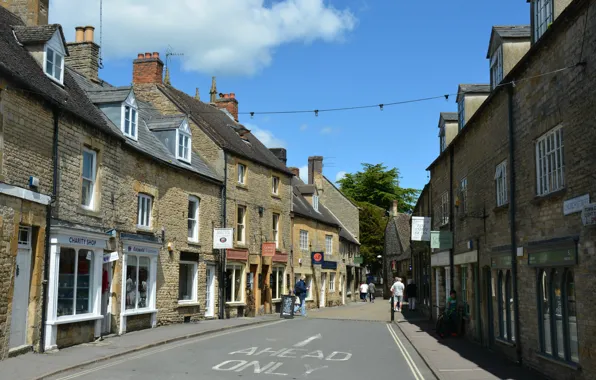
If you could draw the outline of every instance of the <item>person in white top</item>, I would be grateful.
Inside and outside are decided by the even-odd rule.
[[[366,298],[368,291],[368,286],[364,281],[360,286],[360,296],[362,301],[365,302],[366,302]]]
[[[394,296],[394,310],[399,312],[401,310],[403,295],[405,287],[403,283],[401,282],[401,278],[397,277],[396,276],[394,284],[392,285],[391,290]]]

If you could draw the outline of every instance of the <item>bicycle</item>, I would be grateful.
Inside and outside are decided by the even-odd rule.
[[[445,311],[441,311],[437,319],[436,325],[435,326],[435,330],[439,336],[444,337],[445,337],[444,329],[443,329],[445,322],[447,324]],[[455,326],[453,326],[453,331],[450,331],[450,335],[454,337],[456,337],[459,335],[457,331],[459,330],[459,326],[460,314],[458,311],[455,311],[456,315],[455,316]]]

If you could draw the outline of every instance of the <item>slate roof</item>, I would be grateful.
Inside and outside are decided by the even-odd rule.
[[[0,72],[13,82],[17,88],[36,94],[52,104],[70,113],[99,130],[118,136],[123,137],[121,133],[115,132],[108,126],[99,110],[90,102],[69,71],[64,70],[64,87],[58,85],[45,75],[41,66],[23,46],[19,45],[13,34],[13,27],[24,26],[23,21],[3,7],[0,7]]]
[[[198,155],[193,151],[191,154],[191,164],[184,163],[176,159],[175,155],[171,153],[153,133],[149,128],[155,120],[172,119],[180,119],[177,128],[185,117],[184,115],[177,115],[170,117],[165,117],[149,103],[143,102],[137,100],[139,110],[138,139],[137,141],[127,138],[125,140],[127,145],[136,150],[152,157],[159,161],[163,162],[178,168],[187,170],[220,182],[223,181],[208,164]],[[114,87],[105,82],[97,83],[90,81],[83,76],[73,71],[73,73],[77,78],[77,82],[86,89],[87,93],[92,92],[101,98],[101,92],[109,93],[115,91],[126,92],[127,97],[131,90],[131,87]],[[108,118],[104,116],[105,121],[113,128],[119,130]]]
[[[87,94],[94,104],[111,103],[121,103],[125,101],[131,91],[131,87],[130,86],[126,87],[111,87],[95,89],[91,89],[87,90]]]
[[[475,94],[488,94],[491,92],[491,88],[490,84],[460,84],[458,87],[458,94],[456,98],[456,102],[459,102],[459,98],[460,99],[462,94],[468,93]]]
[[[175,129],[179,128],[182,123],[187,117],[184,115],[170,115],[166,116],[162,115],[157,115],[148,122],[149,129],[154,130],[168,130]]]
[[[360,245],[360,242],[356,239],[354,237],[348,230],[343,227],[342,227],[339,234],[340,238],[342,238],[354,244]]]
[[[68,49],[61,25],[57,24],[50,24],[48,25],[29,26],[21,25],[14,25],[13,28],[15,34],[19,42],[24,45],[44,44],[51,39],[56,31],[59,31],[64,47],[68,56]]]
[[[458,113],[456,112],[442,112],[441,111],[440,116],[444,121],[451,122],[457,122],[458,120]]]
[[[236,122],[225,113],[215,107],[200,101],[170,86],[164,85],[159,87],[163,93],[167,96],[183,110],[190,115],[193,120],[222,148],[235,154],[292,176],[293,174],[280,160],[251,133],[247,133],[245,136],[249,144],[241,138],[235,130],[235,128],[241,128],[242,125]]]
[[[503,39],[526,39],[529,41],[531,37],[531,29],[530,25],[511,25],[509,26],[493,26],[491,32],[487,54],[486,58],[490,58],[491,53],[495,35],[499,35]]]
[[[322,203],[319,203],[319,212],[315,211],[312,206],[301,193],[300,188],[306,186],[302,180],[294,176],[291,182],[293,189],[293,212],[298,215],[324,223],[328,225],[340,227],[340,223],[329,211]]]
[[[402,254],[398,256],[397,260],[401,260],[409,258],[411,256],[410,243],[410,214],[398,213],[399,214],[393,217],[393,225],[397,232],[398,237],[401,245],[402,250]]]

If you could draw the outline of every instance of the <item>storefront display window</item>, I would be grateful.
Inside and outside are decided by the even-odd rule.
[[[283,275],[284,271],[284,267],[274,267],[271,276],[270,281],[270,285],[272,292],[272,299],[275,300],[281,299],[282,294],[284,290],[284,285],[283,283],[284,279]]]
[[[226,269],[226,302],[243,302],[243,295],[244,293],[242,285],[243,280],[244,276],[243,275],[244,267],[241,265],[228,265]]]
[[[150,281],[150,258],[141,256],[128,255],[126,273],[126,281],[125,285],[126,291],[126,310],[130,310],[141,309],[149,307],[148,300]]]
[[[92,297],[91,286],[93,282],[92,274],[93,272],[93,251],[85,249],[62,248],[60,252],[58,293],[57,302],[57,317],[91,313],[92,305]]]

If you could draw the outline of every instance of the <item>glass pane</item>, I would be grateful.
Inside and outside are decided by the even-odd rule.
[[[131,114],[131,132],[130,132],[132,136],[136,136],[136,110],[134,109],[132,109]]]
[[[500,321],[501,327],[500,326],[501,331],[501,335],[503,339],[508,340],[507,323],[507,310],[506,306],[507,302],[506,285],[506,280],[504,277],[503,272],[500,272],[499,275],[500,294],[499,295],[499,307],[501,315]]]
[[[57,307],[57,316],[72,315],[74,314],[74,290],[76,251],[71,248],[61,248],[60,253],[58,288]]]
[[[83,178],[82,183],[82,193],[81,204],[85,206],[90,206],[92,195],[92,183],[88,180]]]
[[[568,327],[569,329],[569,338],[570,354],[572,362],[579,362],[579,349],[578,338],[577,315],[575,291],[574,276],[573,271],[568,271],[566,276],[565,287],[567,302]]]
[[[137,266],[138,260],[136,256],[131,256],[129,255],[127,259],[127,270],[126,274],[127,278],[126,283],[126,309],[136,309],[136,301],[137,293],[136,295],[137,283]]]
[[[138,279],[139,277],[138,286],[138,290],[139,298],[137,308],[144,308],[148,307],[148,297],[150,284],[149,280],[150,280],[149,274],[150,266],[150,259],[146,257],[139,257],[139,272]]]
[[[233,278],[234,272],[233,268],[227,268],[226,271],[225,291],[226,295],[225,296],[226,302],[231,302],[233,298],[233,288],[232,286],[233,282]]]
[[[126,134],[130,134],[130,112],[131,108],[128,106],[126,106],[125,109],[125,120],[124,131]]]
[[[89,250],[79,250],[78,257],[77,272],[76,307],[76,314],[83,314],[91,312],[91,302],[92,296],[91,292],[93,259],[93,252]]]
[[[50,75],[53,75],[54,71],[54,54],[53,50],[49,49],[47,49],[46,56],[46,73]]]
[[[550,297],[550,277],[545,270],[542,275],[542,290],[543,304],[542,306],[543,320],[544,344],[545,344],[544,351],[548,354],[552,354],[552,339],[550,317],[551,308]]]
[[[509,270],[507,273],[507,283],[506,281],[507,289],[507,308],[509,316],[509,326],[511,333],[510,340],[515,342],[515,329],[514,306],[513,301],[512,284],[512,280],[511,273]]]
[[[83,151],[83,177],[89,179],[93,179],[94,156],[91,152],[87,151]]]
[[[188,222],[188,238],[192,239],[196,239],[195,232],[196,221],[191,219],[189,219]]]
[[[194,265],[190,264],[179,264],[179,300],[187,301],[192,300],[193,288],[193,272]]]
[[[241,287],[242,277],[241,269],[239,268],[235,268],[234,271],[234,301],[239,302],[242,300],[242,291]]]
[[[239,224],[243,224],[244,220],[244,208],[240,207],[239,207],[237,211],[237,223]]]
[[[557,343],[557,351],[558,357],[563,358],[565,357],[564,343],[563,320],[563,311],[562,282],[562,270],[555,270],[553,274],[553,282],[554,296],[555,318],[555,327]]]

